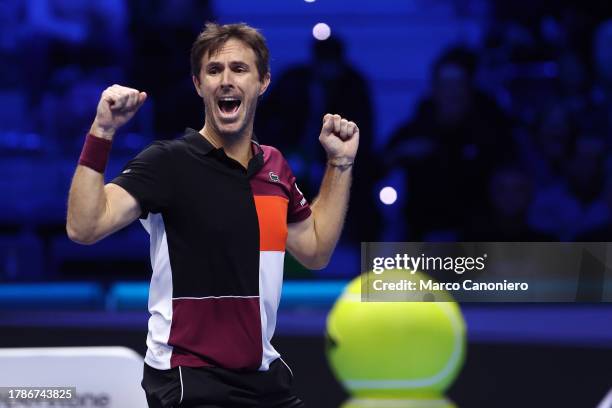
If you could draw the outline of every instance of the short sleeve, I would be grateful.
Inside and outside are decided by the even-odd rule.
[[[122,187],[136,199],[139,203],[142,211],[141,218],[145,218],[150,213],[159,213],[169,205],[171,195],[171,177],[170,172],[171,166],[169,152],[167,146],[162,142],[155,142],[146,148],[133,159],[129,161],[120,174],[114,179],[111,182]]]
[[[312,211],[307,200],[297,186],[296,178],[290,172],[289,182],[290,184],[288,209],[287,214],[287,222],[290,223],[300,222],[306,219],[311,215]]]

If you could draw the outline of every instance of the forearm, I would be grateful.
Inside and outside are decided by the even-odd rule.
[[[66,226],[69,237],[75,241],[83,243],[91,243],[98,239],[98,229],[107,210],[107,199],[104,184],[104,163],[107,158],[102,157],[102,162],[92,166],[85,163],[100,161],[100,157],[96,158],[91,156],[108,154],[108,144],[113,140],[114,132],[100,129],[95,121],[90,130],[90,135],[101,138],[92,140],[99,142],[104,141],[106,152],[95,151],[87,153],[87,146],[83,151],[74,175],[69,193],[68,203],[67,222]],[[101,167],[94,170],[97,166]]]
[[[316,238],[316,256],[320,263],[327,264],[333,252],[341,233],[347,211],[352,177],[352,166],[342,167],[338,167],[328,164],[322,181],[319,194],[311,206],[313,214],[314,226],[314,230]]]
[[[78,165],[73,178],[69,194],[68,202],[67,223],[66,227],[68,235],[72,240],[82,243],[92,243],[98,239],[98,235],[97,230],[106,211],[106,196],[104,188],[104,175],[88,167],[82,165]]]

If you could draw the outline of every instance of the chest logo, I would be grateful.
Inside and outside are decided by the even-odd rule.
[[[272,172],[269,172],[269,177],[272,182],[280,182],[280,178],[279,177],[276,173]]]

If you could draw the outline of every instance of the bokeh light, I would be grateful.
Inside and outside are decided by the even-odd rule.
[[[325,23],[317,23],[313,28],[312,32],[315,39],[322,41],[327,39],[330,37],[331,33],[331,28]]]
[[[396,202],[397,198],[397,192],[393,187],[387,186],[383,188],[382,188],[379,194],[379,199],[380,197],[381,202],[387,205],[391,205]]]

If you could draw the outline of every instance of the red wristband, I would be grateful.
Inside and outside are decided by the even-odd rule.
[[[91,134],[87,134],[85,142],[79,159],[79,164],[90,168],[100,173],[104,173],[105,168],[107,163],[112,144],[112,141],[95,136]]]

